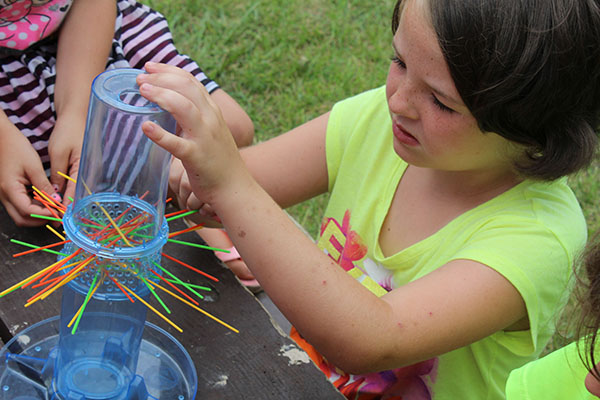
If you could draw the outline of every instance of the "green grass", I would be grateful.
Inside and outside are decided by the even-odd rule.
[[[214,79],[244,107],[254,122],[256,130],[256,142],[269,139],[329,110],[336,101],[384,84],[391,54],[391,13],[395,1],[333,0],[148,0],[144,2],[167,16],[178,49],[194,58],[208,75]],[[596,203],[600,196],[600,166],[596,163],[591,168],[570,178],[571,184],[581,203],[588,222],[590,234],[598,231],[600,220]],[[287,210],[314,238],[318,232],[323,207],[327,200],[325,195]],[[550,350],[563,342],[556,337],[550,345]]]
[[[167,16],[178,49],[194,58],[206,73],[217,82],[242,105],[254,122],[256,131],[255,142],[267,140],[328,111],[335,102],[368,89],[384,84],[391,54],[391,16],[394,0],[380,2],[316,0],[293,0],[235,1],[149,0],[144,2]],[[324,195],[289,209],[290,213],[313,237],[317,235],[323,207],[328,197]]]
[[[600,164],[597,159],[590,167],[569,178],[570,185],[576,194],[584,212],[588,225],[588,230],[590,237],[596,234],[600,226],[600,207],[598,207],[598,201],[600,198]]]

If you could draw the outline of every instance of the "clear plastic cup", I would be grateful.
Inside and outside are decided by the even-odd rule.
[[[169,131],[175,132],[175,121],[170,114],[143,98],[135,81],[141,70],[129,69],[112,69],[101,74],[93,81],[85,134],[74,201],[63,217],[63,225],[69,242],[62,252],[74,256],[67,262],[75,264],[62,272],[67,274],[84,265],[80,273],[63,288],[58,349],[53,384],[56,395],[62,399],[100,399],[105,400],[144,399],[145,385],[135,374],[147,310],[146,306],[130,292],[147,301],[151,298],[147,280],[157,280],[162,273],[160,267],[162,245],[167,241],[168,229],[164,214],[170,159],[170,154],[150,141],[140,129],[144,121],[153,121]]]

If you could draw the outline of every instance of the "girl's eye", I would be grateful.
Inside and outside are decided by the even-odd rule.
[[[441,110],[445,112],[452,113],[454,112],[454,110],[448,107],[438,100],[436,96],[434,95],[432,95],[433,99],[433,103]]]
[[[398,65],[400,68],[405,69],[406,69],[406,64],[400,58],[396,56],[392,56],[391,59],[391,61]]]
[[[432,94],[433,102],[437,108],[438,108],[442,111],[449,113],[451,113],[456,112],[441,102],[439,100],[436,96]],[[395,63],[399,68],[406,69],[406,65],[404,61],[399,58],[399,57],[395,55],[391,57],[391,61]]]

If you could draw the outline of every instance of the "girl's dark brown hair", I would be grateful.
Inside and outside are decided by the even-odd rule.
[[[595,153],[597,145],[596,129],[598,125],[600,105],[600,0],[424,0],[428,2],[433,27],[456,87],[462,99],[484,132],[493,132],[525,147],[525,156],[516,162],[515,168],[524,176],[536,179],[551,180],[579,170],[589,164]],[[392,28],[396,32],[404,0],[399,0],[395,5]]]

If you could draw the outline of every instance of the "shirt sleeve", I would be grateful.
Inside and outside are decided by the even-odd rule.
[[[513,349],[517,354],[526,355],[540,352],[550,338],[557,318],[557,312],[566,304],[572,285],[572,275],[573,257],[562,237],[547,226],[530,220],[503,217],[491,220],[474,235],[468,243],[455,254],[454,259],[470,259],[486,265],[503,275],[519,292],[525,302],[530,327],[529,331],[501,331],[495,334],[495,339]],[[581,239],[577,246],[580,250],[585,242],[585,233],[578,235]],[[522,341],[524,333],[530,336],[528,341]]]
[[[332,109],[328,121],[326,137],[326,153],[329,183],[329,191],[331,191],[337,178],[339,169],[346,150],[354,132],[361,130],[358,127],[368,123],[372,118],[380,119],[382,117],[389,120],[389,115],[387,110],[385,96],[385,86],[381,86],[367,91],[341,101],[335,104]]]

